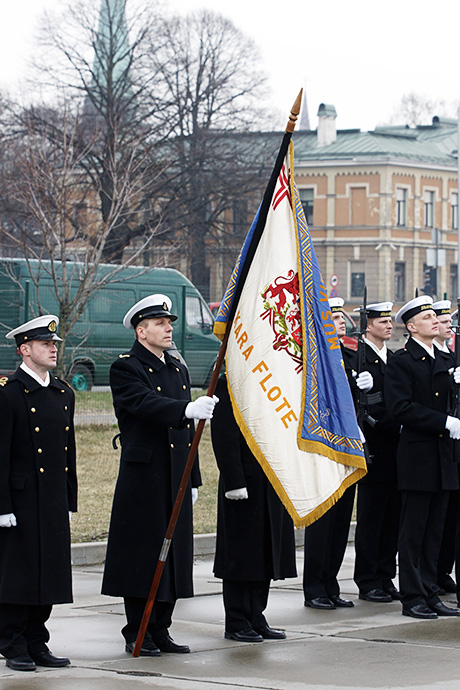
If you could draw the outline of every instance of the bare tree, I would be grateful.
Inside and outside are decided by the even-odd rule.
[[[165,166],[154,154],[164,129],[157,102],[151,96],[156,76],[146,64],[146,51],[155,32],[155,14],[153,9],[135,11],[128,22],[126,14],[126,0],[101,0],[100,5],[80,0],[67,6],[59,21],[47,19],[41,31],[41,53],[37,60],[37,84],[55,104],[57,95],[75,111],[79,111],[79,131],[75,133],[72,146],[78,151],[79,165],[85,172],[87,182],[98,196],[102,221],[110,230],[101,252],[101,260],[122,263],[124,249],[158,228],[161,217],[159,199],[164,181],[159,173]],[[35,132],[56,142],[63,140],[60,124],[49,110],[40,106],[28,109],[28,122]],[[137,193],[129,197],[130,205],[120,210],[117,186],[120,178],[127,182],[127,173],[135,170]],[[117,219],[114,223],[114,204],[117,208]]]
[[[151,47],[153,70],[159,77],[157,96],[162,105],[170,131],[167,145],[163,149],[171,163],[168,173],[168,193],[176,202],[168,207],[168,221],[174,235],[186,234],[185,245],[192,280],[207,295],[208,278],[207,249],[238,234],[243,209],[254,190],[262,187],[271,148],[264,137],[247,136],[268,121],[268,115],[262,111],[262,103],[265,96],[266,80],[260,68],[260,60],[256,46],[228,20],[214,12],[203,11],[186,17],[164,19],[158,30],[160,48]]]
[[[456,118],[458,112],[459,102],[433,99],[414,92],[409,92],[403,96],[392,117],[389,124],[405,124],[411,127],[415,127],[419,125],[427,125],[431,124],[433,116],[436,115],[441,117]]]
[[[39,292],[40,279],[45,273],[52,278],[53,291],[59,307],[60,331],[64,339],[60,345],[59,362],[64,363],[65,338],[70,334],[90,298],[105,285],[120,279],[124,266],[137,263],[155,235],[155,229],[150,227],[124,265],[115,265],[101,274],[99,267],[107,243],[114,229],[123,224],[130,224],[137,201],[144,191],[145,181],[143,160],[137,149],[142,147],[142,132],[138,134],[137,143],[133,137],[131,143],[133,154],[120,169],[115,158],[107,161],[107,174],[111,175],[112,193],[111,204],[107,213],[102,213],[100,196],[96,192],[87,164],[87,152],[96,146],[97,129],[82,145],[81,138],[81,119],[69,110],[63,110],[37,114],[35,110],[10,114],[3,122],[4,137],[2,150],[0,182],[0,206],[3,242],[7,241],[15,254],[24,256],[29,265],[38,312],[42,311]],[[37,117],[40,117],[41,127],[37,132]]]
[[[100,0],[100,7],[90,0],[76,0],[66,7],[59,22],[49,18],[43,26],[35,76],[40,97],[19,117],[32,143],[47,141],[57,157],[67,159],[66,142],[72,116],[71,150],[76,162],[69,185],[83,190],[97,209],[104,239],[93,259],[121,263],[128,254],[146,262],[149,248],[179,246],[187,259],[192,280],[207,292],[209,256],[216,246],[233,242],[240,244],[241,234],[255,210],[252,195],[266,184],[267,162],[272,160],[272,146],[269,137],[241,135],[268,123],[261,106],[265,93],[265,79],[259,67],[258,49],[230,21],[209,11],[183,18],[160,16],[156,5],[124,0]],[[24,202],[18,215],[9,217],[8,227],[20,232],[42,232]],[[76,240],[66,244],[66,252],[75,251]]]

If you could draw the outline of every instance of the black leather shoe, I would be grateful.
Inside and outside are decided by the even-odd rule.
[[[65,657],[57,657],[48,650],[29,654],[37,666],[40,666],[54,668],[60,668],[65,667],[70,665],[70,659]]]
[[[333,595],[329,597],[333,604],[337,607],[345,607],[349,608],[354,606],[354,604],[352,601],[341,598],[339,595]]]
[[[447,606],[441,602],[436,602],[438,603],[428,605],[430,610],[441,616],[460,616],[460,610],[456,608],[451,608]]]
[[[438,615],[431,608],[424,604],[417,604],[412,607],[408,608],[403,608],[402,615],[408,616],[419,619],[437,619]]]
[[[6,666],[14,670],[21,671],[36,671],[36,665],[32,658],[28,654],[18,655],[18,656],[6,659]]]
[[[147,656],[151,657],[156,656],[161,656],[161,653],[157,646],[150,640],[144,640],[140,650],[139,656]],[[136,643],[135,641],[131,642],[126,642],[125,648],[125,652],[133,654]]]
[[[190,652],[190,647],[186,645],[180,645],[174,642],[174,641],[168,634],[166,637],[159,639],[155,639],[155,643],[161,652],[170,653],[177,653],[184,654]]]
[[[251,628],[246,628],[242,630],[235,632],[225,632],[224,635],[225,639],[230,639],[241,642],[263,642],[263,637]]]
[[[255,632],[260,635],[265,639],[269,639],[276,640],[286,639],[286,634],[284,630],[270,628],[267,623],[264,627],[255,628]]]
[[[306,599],[304,602],[304,606],[309,607],[316,609],[327,610],[332,610],[336,609],[335,604],[327,597],[318,597],[311,599]]]
[[[379,588],[374,588],[367,592],[359,592],[359,599],[377,603],[384,603],[393,601],[391,595]]]
[[[452,593],[456,593],[457,589],[457,585],[449,574],[447,574],[438,578],[438,583],[437,583],[441,590],[445,592]]]
[[[392,600],[401,600],[402,596],[398,589],[394,586],[390,586],[386,588],[385,587],[384,591],[391,596]]]

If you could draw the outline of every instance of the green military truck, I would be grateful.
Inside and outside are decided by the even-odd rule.
[[[133,332],[124,328],[122,324],[123,317],[130,307],[142,298],[154,293],[166,294],[172,299],[173,311],[179,318],[174,324],[173,338],[175,346],[187,364],[193,386],[204,387],[208,384],[220,344],[212,332],[213,316],[197,288],[179,271],[167,268],[124,267],[118,274],[115,280],[95,292],[94,296],[90,298],[80,318],[66,342],[65,368],[67,379],[76,390],[89,390],[95,385],[107,385],[109,381],[109,369],[111,364],[121,352],[130,349],[133,341]],[[1,259],[0,264],[0,372],[9,375],[14,372],[20,361],[13,344],[5,339],[6,333],[21,323],[38,315],[36,290],[32,277],[39,275],[39,299],[42,313],[59,313],[48,261],[26,261],[22,259]],[[67,262],[68,274],[74,276],[70,283],[72,289],[78,279],[78,263]],[[114,270],[114,265],[102,264],[98,268],[98,275],[102,276]]]

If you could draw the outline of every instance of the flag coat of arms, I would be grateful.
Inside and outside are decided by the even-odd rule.
[[[366,465],[352,398],[328,301],[293,175],[293,145],[290,141],[285,155],[280,157],[281,169],[276,172],[262,221],[263,202],[258,211],[239,256],[216,320],[214,331],[221,338],[229,327],[226,357],[226,370],[234,414],[245,439],[297,526],[309,525],[332,506],[347,488],[366,474]],[[260,236],[256,248],[253,241],[258,228]]]

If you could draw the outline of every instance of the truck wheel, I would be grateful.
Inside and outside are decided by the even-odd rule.
[[[92,375],[90,370],[86,365],[78,363],[72,366],[69,373],[70,383],[73,389],[77,391],[90,391],[92,387],[93,383]]]

